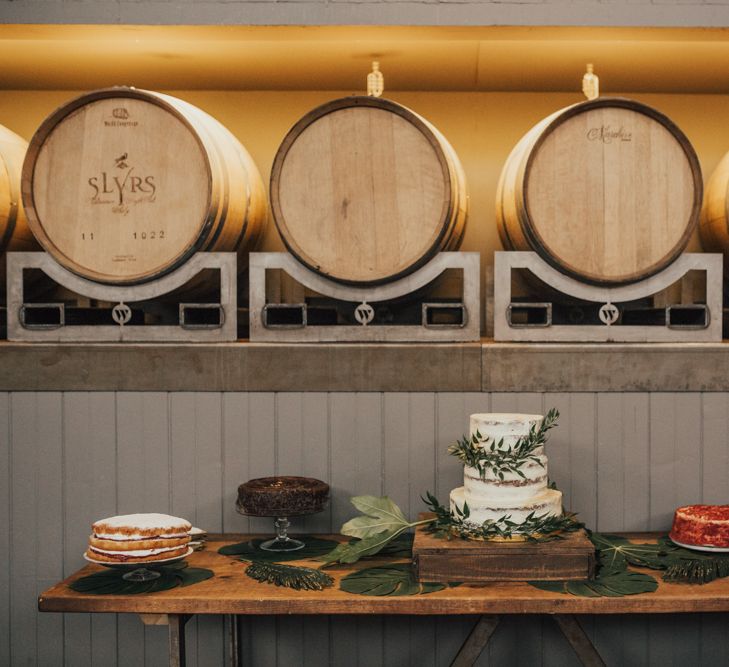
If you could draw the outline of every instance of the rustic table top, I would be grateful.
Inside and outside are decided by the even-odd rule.
[[[39,610],[53,612],[120,612],[162,614],[400,614],[423,615],[458,614],[579,614],[729,612],[729,577],[702,585],[664,583],[659,572],[652,572],[660,584],[655,592],[617,598],[588,598],[542,591],[525,583],[495,583],[457,586],[433,593],[410,596],[372,597],[352,594],[339,590],[338,580],[353,571],[388,562],[402,562],[406,559],[367,559],[352,566],[334,566],[327,570],[335,580],[334,586],[322,591],[300,591],[257,582],[244,575],[245,564],[235,558],[216,553],[221,546],[261,536],[237,535],[210,535],[205,550],[192,553],[187,560],[191,567],[204,567],[214,571],[214,578],[193,585],[150,594],[126,595],[94,595],[78,593],[67,587],[73,580],[100,570],[101,566],[89,565],[42,593],[39,599]],[[658,534],[636,533],[626,535],[638,543],[656,540]],[[317,567],[316,562],[299,561],[292,563]],[[342,536],[325,536],[340,541]]]

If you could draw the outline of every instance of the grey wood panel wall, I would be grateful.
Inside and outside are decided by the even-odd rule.
[[[43,589],[79,568],[90,523],[101,516],[140,511],[162,511],[185,516],[210,531],[269,531],[269,522],[241,517],[233,509],[237,485],[248,478],[273,473],[310,475],[330,481],[334,496],[329,510],[296,526],[309,531],[336,531],[351,514],[348,497],[360,493],[389,494],[413,517],[423,507],[419,494],[433,489],[443,501],[461,479],[461,467],[445,452],[447,445],[467,429],[467,415],[478,410],[542,412],[555,405],[563,414],[549,446],[550,475],[564,492],[566,504],[597,530],[668,529],[673,509],[684,502],[727,502],[729,463],[729,393],[697,393],[267,393],[17,392],[0,394],[0,534],[10,537],[0,544],[0,656],[1,665],[163,665],[166,658],[166,629],[143,626],[135,616],[37,614],[36,597]],[[245,630],[245,657],[252,665],[447,665],[469,629],[472,618],[260,618],[251,619]],[[585,626],[610,665],[729,664],[729,621],[727,615],[586,618]],[[496,633],[482,665],[572,665],[576,660],[549,620],[508,619]],[[222,620],[213,616],[194,621],[188,629],[190,665],[221,665],[226,645]]]

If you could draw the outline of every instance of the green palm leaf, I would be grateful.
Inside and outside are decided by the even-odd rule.
[[[443,583],[421,583],[416,580],[411,563],[400,563],[364,569],[345,576],[340,583],[340,589],[349,593],[372,596],[402,596],[431,593],[447,588]]]
[[[299,566],[287,565],[262,561],[253,561],[245,570],[246,575],[262,583],[267,583],[283,587],[292,588],[296,590],[322,590],[333,585],[333,579],[327,574],[321,570]]]

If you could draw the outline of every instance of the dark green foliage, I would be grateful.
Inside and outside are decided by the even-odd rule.
[[[467,466],[477,469],[482,479],[489,470],[496,476],[503,480],[506,473],[513,473],[525,478],[520,468],[529,461],[542,465],[539,459],[534,453],[535,449],[546,442],[548,431],[555,426],[560,413],[554,407],[547,414],[539,426],[533,425],[530,430],[529,434],[519,439],[515,445],[508,447],[503,447],[503,439],[497,442],[484,437],[478,432],[470,436],[466,436],[448,447],[448,452],[463,462]]]
[[[213,577],[213,572],[207,569],[187,567],[186,563],[179,563],[168,566],[144,566],[148,569],[152,569],[161,573],[160,577],[150,581],[142,582],[126,581],[122,577],[128,570],[109,568],[81,578],[70,584],[70,588],[78,592],[97,595],[113,594],[118,595],[127,595],[157,592],[174,588],[178,586],[185,587]]]
[[[494,520],[489,520],[480,525],[468,521],[471,512],[466,502],[462,508],[455,506],[455,517],[430,492],[426,492],[426,496],[423,500],[437,516],[426,529],[447,540],[456,537],[464,539],[487,539],[520,537],[532,542],[544,542],[562,538],[563,533],[573,532],[585,526],[576,520],[576,514],[566,513],[559,517],[530,513],[522,523],[511,522],[509,514]]]
[[[596,579],[584,581],[533,581],[528,583],[540,589],[557,593],[567,593],[578,596],[587,597],[618,597],[656,591],[658,583],[651,575],[624,570],[607,571],[600,571]]]
[[[630,565],[664,571],[663,577],[665,581],[689,583],[707,583],[715,579],[729,576],[729,554],[692,551],[674,544],[667,536],[660,539],[654,544],[635,544],[623,537],[607,534],[594,533],[590,537],[596,547],[600,562],[613,568],[621,564]]]
[[[297,538],[305,543],[305,547],[296,551],[286,552],[273,552],[261,550],[258,546],[268,538],[266,538],[224,546],[217,551],[221,554],[231,556],[240,556],[247,560],[252,560],[272,562],[282,562],[296,560],[303,560],[317,558],[329,552],[339,544],[337,541],[306,535]]]
[[[598,563],[597,578],[591,581],[573,582],[529,582],[542,590],[584,596],[623,596],[655,591],[658,584],[654,577],[643,573],[631,572],[627,567],[634,566],[663,571],[662,580],[677,583],[704,584],[719,578],[729,576],[729,554],[695,552],[676,545],[667,537],[660,538],[657,543],[641,544],[633,543],[624,537],[610,534],[593,533],[589,536],[595,546]]]
[[[363,569],[343,577],[340,583],[340,590],[354,594],[377,596],[401,596],[432,593],[446,588],[446,584],[436,583],[419,583],[415,578],[411,563],[398,563]]]
[[[322,590],[333,585],[333,579],[326,573],[319,570],[306,567],[281,564],[263,561],[253,561],[245,570],[246,575],[262,583],[266,583],[298,590]]]

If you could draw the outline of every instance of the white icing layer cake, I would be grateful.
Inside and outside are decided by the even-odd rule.
[[[558,517],[562,515],[562,492],[548,488],[548,462],[542,445],[532,451],[530,458],[519,465],[518,472],[508,471],[495,472],[489,466],[480,473],[476,467],[464,466],[464,486],[453,490],[450,496],[450,509],[453,516],[458,516],[457,508],[461,510],[467,502],[469,510],[468,523],[482,525],[486,520],[495,521],[507,517],[514,523],[523,523],[530,514],[534,513],[535,517],[552,516]],[[535,427],[541,424],[543,417],[539,415],[500,413],[486,413],[470,415],[470,436],[480,435],[480,447],[487,450],[496,442],[497,452],[512,448]]]
[[[160,560],[186,554],[191,525],[186,519],[156,513],[115,516],[100,520],[93,524],[87,552],[87,556],[93,559],[109,562],[136,562]]]

